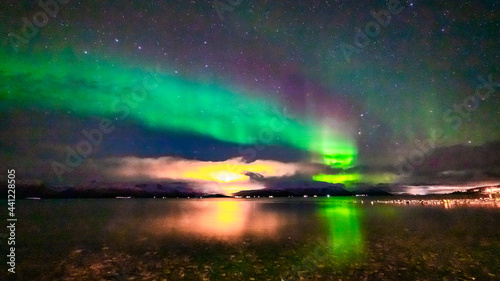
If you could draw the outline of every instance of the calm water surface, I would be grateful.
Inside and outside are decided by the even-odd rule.
[[[500,280],[500,207],[459,207],[448,209],[442,207],[418,206],[372,205],[367,200],[361,205],[359,198],[346,198],[230,199],[102,199],[18,201],[17,248],[17,276],[19,280],[297,280],[301,278],[312,280],[474,280]]]

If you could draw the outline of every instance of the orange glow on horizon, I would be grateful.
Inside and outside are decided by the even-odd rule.
[[[172,157],[148,158],[124,157],[122,158],[111,158],[106,160],[106,165],[108,168],[105,173],[113,177],[119,177],[123,180],[127,179],[138,180],[172,180],[187,181],[190,185],[201,188],[201,190],[210,193],[222,193],[227,195],[231,195],[239,191],[250,189],[260,189],[264,187],[251,180],[251,178],[247,173],[254,173],[266,178],[271,177],[282,177],[291,176],[300,173],[310,174],[318,172],[318,167],[303,163],[286,163],[270,160],[257,160],[250,163],[244,162],[241,157],[218,162],[183,159]]]
[[[250,178],[244,174],[247,172],[257,173],[265,175],[272,175],[279,174],[279,167],[270,163],[256,164],[258,163],[245,163],[209,162],[208,163],[187,169],[181,173],[181,177],[194,180],[213,181],[224,183],[245,181]]]
[[[258,183],[246,182],[227,183],[211,182],[207,182],[205,183],[201,183],[197,185],[197,188],[207,193],[218,193],[226,195],[233,195],[239,191],[252,190],[257,190],[265,188],[265,186]]]
[[[232,195],[240,191],[251,190],[256,190],[265,188],[265,186],[247,185],[224,185],[222,186],[221,186],[223,191],[225,195]]]
[[[270,177],[291,176],[299,171],[304,172],[314,169],[302,163],[285,163],[269,160],[257,160],[251,163],[243,162],[242,158],[234,158],[218,162],[180,159],[171,157],[149,158],[126,157],[110,159],[107,164],[112,168],[108,170],[108,174],[117,175],[127,178],[169,179],[195,181],[207,181],[224,183],[237,182],[242,182],[250,179],[245,173],[258,173],[265,177]]]

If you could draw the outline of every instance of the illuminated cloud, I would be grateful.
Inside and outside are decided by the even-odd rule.
[[[316,168],[307,164],[297,163],[282,163],[277,161],[267,160],[258,160],[251,163],[244,163],[240,157],[219,162],[192,160],[182,159],[171,157],[149,158],[125,157],[122,158],[113,158],[103,161],[108,165],[107,173],[123,179],[134,180],[132,179],[171,180],[184,180],[206,182],[218,182],[222,183],[241,182],[249,181],[250,177],[246,173],[257,173],[265,177],[278,177],[289,176],[299,173],[308,173],[313,172]]]
[[[148,158],[128,157],[107,159],[99,163],[109,179],[118,179],[126,181],[149,180],[163,180],[186,181],[202,190],[206,192],[222,192],[226,194],[231,194],[243,190],[264,188],[263,185],[252,180],[252,176],[259,175],[265,178],[274,178],[287,177],[299,174],[312,174],[320,170],[320,166],[303,163],[286,163],[270,160],[259,160],[249,163],[242,161],[242,158],[235,158],[224,161],[217,162],[181,159],[172,157]]]

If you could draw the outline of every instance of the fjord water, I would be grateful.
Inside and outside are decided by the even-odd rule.
[[[367,280],[462,279],[494,280],[500,278],[500,207],[459,207],[448,209],[441,206],[405,206],[370,204],[370,199],[361,200],[354,197],[338,198],[184,199],[99,199],[18,201],[17,252],[18,280],[126,280],[131,277],[141,280],[267,280],[299,280],[299,276],[312,280]]]

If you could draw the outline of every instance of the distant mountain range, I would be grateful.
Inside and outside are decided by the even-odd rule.
[[[182,182],[140,183],[102,183],[94,181],[77,187],[53,187],[40,183],[16,183],[16,199],[20,199],[33,197],[46,198],[108,198],[125,197],[144,198],[161,197],[174,198],[189,198],[202,197],[206,198],[223,197],[233,197],[220,194],[206,193],[197,191],[186,183]],[[372,186],[360,187],[355,190],[351,191],[346,190],[343,184],[334,184],[322,182],[303,180],[295,181],[277,181],[269,183],[267,188],[256,190],[248,190],[237,192],[232,196],[241,197],[289,197],[316,196],[320,197],[327,196],[353,196],[357,195],[370,196],[388,196],[393,194],[387,191],[389,186]],[[488,187],[480,187],[467,190],[463,193],[467,194],[486,193],[494,190],[498,191],[500,186]],[[0,187],[0,198],[7,199],[7,186],[4,185]]]
[[[303,180],[288,180],[283,181],[267,182],[267,188],[259,190],[255,190],[241,191],[234,194],[236,196],[247,197],[245,196],[256,197],[260,196],[265,197],[270,196],[277,197],[300,196],[352,196],[358,194],[363,194],[372,196],[377,195],[391,195],[391,194],[382,190],[372,187],[368,187],[353,191],[346,190],[344,184],[335,184],[323,182]]]
[[[180,182],[158,183],[145,183],[141,184],[131,183],[107,183],[92,182],[77,187],[59,186],[50,186],[43,184],[16,184],[16,198],[36,197],[45,198],[104,198],[127,197],[143,198],[160,197],[181,198],[206,196],[206,194],[196,191],[190,187],[185,183]],[[2,192],[0,198],[7,198],[6,186],[1,187],[6,192]]]

